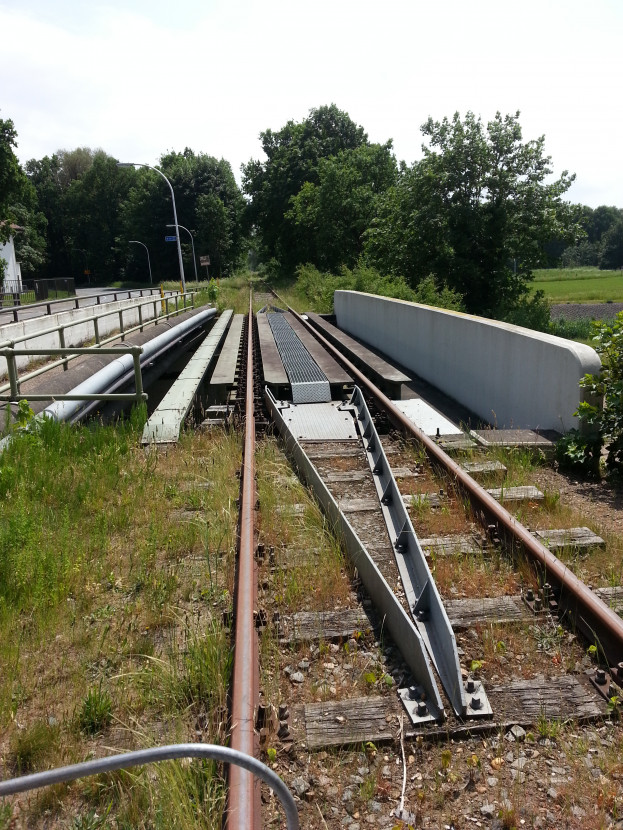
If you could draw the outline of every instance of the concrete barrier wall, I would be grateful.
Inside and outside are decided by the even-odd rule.
[[[0,328],[0,342],[5,342],[27,335],[29,339],[15,345],[16,349],[36,348],[34,349],[60,348],[58,332],[40,333],[56,326],[78,323],[65,330],[65,338],[66,346],[78,346],[95,339],[94,323],[86,319],[106,313],[107,316],[99,317],[98,325],[100,338],[103,339],[120,328],[119,310],[124,309],[123,320],[124,330],[139,324],[139,316],[136,299],[129,299],[97,305],[93,305],[41,317],[26,319],[17,323],[8,324]],[[142,307],[143,322],[152,320],[161,313],[161,297],[155,296],[154,301]],[[39,357],[17,356],[16,361],[19,370],[26,368],[30,363],[42,359]],[[6,360],[0,356],[0,377],[6,376],[7,372]],[[140,302],[145,302],[145,298],[140,298]]]
[[[598,372],[601,365],[600,358],[592,348],[562,338],[475,316],[352,291],[336,291],[334,301],[335,311],[339,327],[383,352],[468,408],[484,420],[499,428],[553,429],[562,432],[578,426],[578,419],[573,416],[584,393],[577,384],[584,374]]]

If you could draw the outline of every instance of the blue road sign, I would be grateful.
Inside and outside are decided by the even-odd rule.
[[[165,241],[168,242],[173,242],[177,241],[177,236],[173,235],[174,236],[165,236]]]

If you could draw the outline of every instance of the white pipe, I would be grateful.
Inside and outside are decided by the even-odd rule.
[[[124,376],[133,369],[133,358],[131,354],[125,354],[115,359],[78,386],[71,390],[71,394],[95,394],[102,392]],[[180,323],[173,328],[156,337],[144,344],[141,359],[141,363],[149,362],[152,356],[168,345],[204,323],[216,315],[216,308],[210,308]],[[71,401],[55,401],[42,412],[40,417],[49,417],[59,421],[68,421],[76,414],[88,401],[73,400]]]

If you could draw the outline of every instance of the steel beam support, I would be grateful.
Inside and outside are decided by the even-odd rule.
[[[431,719],[440,720],[443,716],[443,705],[427,652],[420,634],[372,559],[361,541],[343,513],[314,466],[284,420],[277,402],[266,387],[264,397],[270,412],[285,442],[287,451],[294,461],[301,474],[310,486],[332,526],[344,541],[351,560],[382,619],[403,657],[424,693],[428,716],[416,720]]]
[[[375,427],[360,389],[355,387],[350,402],[355,408],[366,455],[392,545],[409,607],[455,713],[460,717],[464,717],[467,710],[467,701],[462,681],[461,670],[455,637],[433,577],[431,573]]]

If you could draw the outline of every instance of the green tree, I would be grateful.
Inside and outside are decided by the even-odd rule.
[[[11,234],[10,224],[15,218],[11,210],[11,205],[20,199],[24,184],[24,176],[13,148],[17,146],[17,134],[12,120],[0,120],[0,241],[6,242]]]
[[[296,196],[291,198],[289,211],[284,215],[287,221],[293,222],[299,232],[299,252],[305,246],[303,259],[325,270],[335,270],[344,265],[351,267],[357,262],[363,252],[363,236],[376,213],[379,196],[397,180],[397,167],[392,151],[392,141],[385,144],[368,144],[342,151],[332,157],[320,159],[318,165],[318,183],[305,182]]]
[[[297,195],[305,183],[319,184],[319,161],[367,144],[367,136],[362,128],[354,123],[347,114],[333,104],[311,110],[308,117],[300,123],[289,121],[280,131],[265,130],[260,137],[266,161],[262,162],[254,160],[243,166],[243,190],[251,199],[247,214],[247,224],[256,230],[261,241],[261,253],[265,259],[276,258],[286,270],[292,271],[297,263],[304,262],[310,239],[302,239],[294,217],[285,218],[291,207],[291,198]]]
[[[37,268],[38,275],[44,278],[62,278],[71,274],[71,266],[65,239],[65,225],[63,207],[63,190],[59,173],[61,165],[57,154],[46,156],[42,160],[31,159],[25,164],[26,173],[36,192],[38,205],[46,220],[45,233],[47,259]]]
[[[115,257],[115,241],[121,231],[119,211],[122,200],[126,197],[130,187],[130,181],[118,167],[116,160],[101,149],[91,154],[91,163],[83,167],[65,188],[62,198],[64,241],[68,251],[73,273],[79,282],[96,282],[106,284],[117,278],[117,265]],[[84,270],[89,270],[92,275],[85,280]],[[82,147],[81,154],[86,150]]]
[[[599,259],[599,269],[618,269],[623,268],[623,216],[620,216],[618,220],[604,233],[601,243],[601,249]]]
[[[518,114],[503,116],[499,113],[485,125],[469,111],[463,120],[457,115],[439,122],[429,119],[421,128],[429,143],[423,146],[424,158],[409,168],[403,165],[397,186],[389,189],[381,201],[379,215],[367,235],[366,251],[371,261],[395,274],[403,274],[413,286],[430,273],[441,283],[462,295],[468,311],[503,319],[527,293],[533,269],[544,261],[544,244],[552,239],[567,238],[570,242],[577,230],[571,207],[560,200],[575,178],[565,171],[556,181],[547,181],[551,173],[550,158],[544,155],[544,137],[524,143]]]
[[[13,233],[15,242],[16,258],[21,264],[23,276],[29,276],[44,261],[45,241],[45,218],[37,209],[37,193],[19,163],[13,149],[17,144],[17,134],[12,120],[0,120],[0,242],[6,242]],[[4,269],[4,260],[0,260],[0,278]]]
[[[243,247],[242,220],[244,200],[228,162],[186,148],[183,153],[170,152],[161,158],[159,167],[171,182],[175,195],[178,221],[193,234],[196,255],[209,255],[216,274],[229,274],[237,264]],[[131,187],[121,209],[121,229],[118,246],[125,251],[128,239],[138,239],[149,247],[155,280],[178,279],[179,272],[176,246],[163,240],[173,232],[165,226],[173,222],[170,192],[162,178],[149,169],[142,168],[136,171],[127,170],[121,171],[130,175]],[[182,231],[181,240],[187,280],[194,272],[192,261],[192,247],[186,233]],[[144,262],[137,251],[128,252],[128,275],[137,275],[139,267],[144,273]]]

